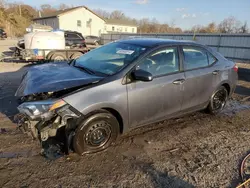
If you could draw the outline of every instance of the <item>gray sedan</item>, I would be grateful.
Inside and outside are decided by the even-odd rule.
[[[85,43],[87,44],[96,45],[96,46],[100,44],[100,37],[94,36],[85,36]]]
[[[71,149],[80,154],[97,152],[106,148],[116,141],[118,136],[136,127],[146,125],[166,119],[205,109],[208,113],[215,114],[221,112],[236,86],[238,69],[234,62],[228,60],[208,47],[189,41],[180,41],[157,39],[146,39],[138,38],[113,42],[91,51],[77,59],[70,62],[51,63],[32,67],[25,75],[19,88],[15,94],[20,97],[22,103],[17,109],[26,117],[25,124],[33,134],[32,135],[40,140],[45,151],[52,148],[52,143],[57,142],[53,146],[66,153]]]

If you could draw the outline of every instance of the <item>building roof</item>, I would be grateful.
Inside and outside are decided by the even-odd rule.
[[[107,21],[101,17],[94,12],[89,9],[85,6],[77,6],[79,7],[75,7],[62,10],[57,11],[50,13],[45,14],[47,15],[42,15],[42,17],[38,17],[33,19],[34,20],[39,20],[43,19],[52,18],[59,16],[63,14],[68,13],[75,10],[80,8],[84,8],[92,13],[101,19],[105,21]]]
[[[45,19],[49,18],[53,18],[59,16],[63,14],[65,14],[80,8],[84,8],[92,13],[98,17],[106,22],[106,24],[122,25],[125,26],[138,26],[133,21],[127,20],[111,19],[105,19],[100,16],[91,10],[89,9],[85,6],[77,6],[79,7],[75,7],[67,9],[57,11],[50,13],[45,14],[47,15],[42,15],[42,17],[38,17],[33,19],[34,21],[37,20]]]
[[[53,30],[53,28],[51,26],[43,25],[35,23],[36,24],[32,24],[28,27],[32,28],[37,29],[42,29]]]
[[[122,25],[129,26],[137,26],[137,24],[132,21],[128,20],[124,20],[114,19],[106,19],[106,24]]]

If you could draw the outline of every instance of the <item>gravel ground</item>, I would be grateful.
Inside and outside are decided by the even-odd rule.
[[[235,93],[222,114],[216,116],[212,116],[201,112],[195,113],[179,118],[165,121],[135,130],[132,132],[121,137],[117,144],[102,152],[96,154],[80,156],[73,154],[61,158],[55,161],[49,161],[39,155],[40,149],[38,142],[33,140],[27,135],[20,132],[12,121],[15,113],[17,105],[13,96],[16,89],[19,84],[22,74],[29,68],[30,64],[12,63],[0,63],[0,183],[0,187],[153,187],[157,188],[166,187],[188,187],[234,187],[240,183],[239,172],[239,166],[242,159],[250,150],[249,142],[250,136],[250,101],[248,98],[250,90],[250,66],[246,64],[237,64],[241,67],[239,74],[239,83]]]

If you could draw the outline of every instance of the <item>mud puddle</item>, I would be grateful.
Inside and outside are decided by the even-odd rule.
[[[246,110],[249,110],[250,108],[250,104],[244,103],[238,101],[232,100],[233,101],[229,101],[222,112],[221,113],[221,114],[229,116],[232,116],[238,113],[239,112]]]

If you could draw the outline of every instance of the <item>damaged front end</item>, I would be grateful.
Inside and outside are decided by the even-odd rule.
[[[31,133],[32,137],[40,141],[43,149],[43,153],[46,157],[51,158],[55,158],[59,153],[64,154],[68,154],[71,147],[71,141],[77,124],[77,120],[80,118],[81,114],[67,103],[61,99],[49,99],[47,100],[39,101],[25,102],[18,106],[18,109],[21,114],[19,120],[19,125],[22,124],[23,129]]]
[[[45,151],[52,147],[55,151],[55,145],[65,153],[68,153],[70,146],[70,139],[71,139],[77,124],[77,120],[80,120],[81,113],[65,102],[62,98],[67,95],[73,92],[76,92],[101,81],[104,77],[89,73],[81,69],[75,67],[66,62],[59,62],[55,63],[49,63],[30,67],[28,71],[24,74],[19,87],[16,92],[15,96],[19,98],[20,105],[18,108],[20,114],[18,122],[23,125],[23,128],[31,132],[32,136],[39,139]]]

